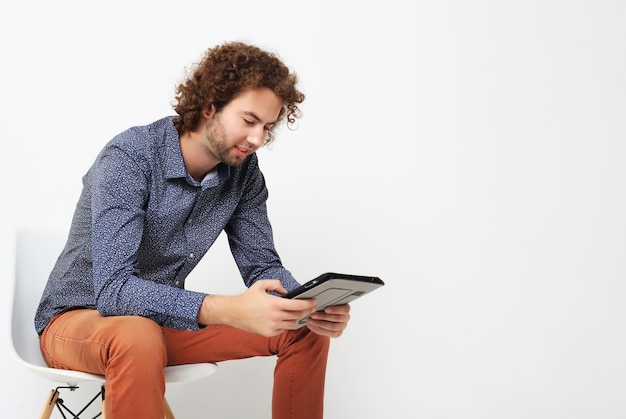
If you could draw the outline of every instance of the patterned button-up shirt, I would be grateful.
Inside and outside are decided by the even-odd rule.
[[[200,182],[193,180],[186,170],[180,149],[178,133],[170,116],[146,126],[131,128],[112,139],[103,149],[83,179],[83,189],[77,205],[66,245],[50,275],[35,317],[36,331],[41,333],[51,318],[62,311],[76,307],[97,308],[102,315],[138,315],[154,319],[159,325],[181,329],[198,329],[197,315],[205,294],[184,289],[185,279],[221,233],[225,231],[235,261],[247,286],[260,279],[279,279],[288,291],[300,285],[283,266],[274,246],[271,227],[267,216],[266,203],[268,192],[255,154],[249,156],[240,166],[232,167],[220,164]]]

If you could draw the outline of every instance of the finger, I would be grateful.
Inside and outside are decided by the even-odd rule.
[[[307,310],[289,311],[285,311],[283,320],[285,321],[292,322],[298,322],[302,319],[306,318],[310,318],[311,313],[312,315],[312,310],[310,309],[305,309]]]
[[[316,303],[317,303],[315,299],[281,299],[281,308],[286,311],[298,312],[302,311],[306,311],[306,314],[310,314],[311,312],[315,311]]]
[[[276,292],[280,294],[285,294],[287,291],[282,284],[280,280],[272,279],[264,279],[258,281],[253,285],[255,285],[265,292]]]
[[[275,292],[279,294],[280,295],[284,295],[288,293],[288,290],[284,288],[284,287],[281,282],[280,286],[273,290]]]
[[[334,338],[341,336],[345,327],[341,327],[339,323],[328,322],[317,320],[309,319],[306,325],[311,331],[320,335],[327,336]]]
[[[281,326],[283,330],[293,330],[297,328],[298,327],[300,318],[297,319],[287,320],[286,320],[281,323]]]
[[[348,304],[343,304],[345,305],[329,306],[324,309],[325,314],[326,313],[333,314],[346,314],[350,312],[350,305]]]
[[[319,320],[323,321],[341,323],[346,323],[350,320],[350,316],[348,312],[343,312],[336,314],[325,311],[319,312],[319,311],[311,314],[311,318],[315,320]]]

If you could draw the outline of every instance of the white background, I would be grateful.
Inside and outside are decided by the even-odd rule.
[[[281,130],[274,147],[258,152],[270,189],[270,214],[282,260],[302,282],[324,270],[379,275],[387,286],[353,304],[353,320],[343,337],[334,341],[328,371],[326,408],[327,418],[626,418],[626,195],[626,3],[620,0],[404,1],[121,1],[3,1],[0,12],[2,150],[1,154],[0,289],[2,308],[7,306],[6,284],[13,273],[13,233],[20,227],[66,230],[80,191],[81,177],[103,144],[120,131],[170,114],[175,84],[208,47],[229,40],[244,40],[275,51],[298,73],[307,97],[297,131]],[[171,386],[167,395],[179,418],[269,418],[272,358],[224,363],[217,374],[194,384]],[[2,417],[36,417],[51,385],[17,367],[6,355],[5,336],[0,359],[4,390],[0,392]],[[242,286],[222,239],[193,276],[192,285],[215,292],[238,292]]]

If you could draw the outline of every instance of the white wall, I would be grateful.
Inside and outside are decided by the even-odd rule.
[[[353,305],[353,321],[344,336],[334,342],[329,366],[326,409],[328,418],[623,418],[626,414],[626,308],[623,302],[626,289],[626,52],[624,48],[626,9],[622,0],[460,1],[268,1],[199,2],[109,1],[100,6],[79,0],[35,1],[0,6],[2,139],[0,174],[4,184],[0,224],[0,295],[6,307],[6,283],[12,272],[12,234],[18,227],[67,228],[80,188],[80,178],[102,145],[113,135],[132,125],[143,124],[170,113],[174,85],[207,47],[226,40],[245,40],[276,50],[299,74],[308,97],[297,132],[282,131],[272,149],[259,152],[270,188],[270,208],[278,247],[286,264],[302,281],[328,270],[380,275],[388,285]],[[216,375],[197,385],[168,389],[171,403],[181,418],[197,418],[203,408],[222,418],[269,418],[272,359],[225,363]],[[1,409],[12,417],[35,416],[50,385],[33,376],[19,375],[9,383],[16,390],[0,392]],[[240,285],[222,240],[194,276],[196,286],[237,292]],[[3,379],[22,371],[1,355]],[[232,285],[217,289],[210,278],[227,277]]]

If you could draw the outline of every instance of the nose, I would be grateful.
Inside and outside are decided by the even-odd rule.
[[[253,147],[258,148],[260,147],[265,143],[266,133],[263,127],[261,125],[260,129],[255,129],[254,132],[250,133],[247,137],[246,139],[248,143],[250,143]]]
[[[246,137],[246,141],[254,148],[256,149],[262,146],[263,145],[263,141],[257,136],[253,135],[250,135]]]

